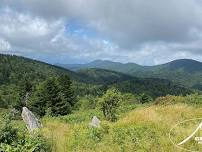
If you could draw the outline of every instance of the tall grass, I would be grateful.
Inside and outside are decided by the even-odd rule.
[[[53,118],[49,118],[44,120],[44,135],[52,142],[53,152],[103,152],[107,151],[112,152],[132,152],[136,151],[141,152],[150,151],[157,152],[173,151],[180,152],[181,150],[175,147],[171,142],[169,138],[169,132],[172,127],[177,123],[184,120],[198,117],[202,117],[202,111],[200,107],[197,107],[178,102],[174,104],[162,105],[157,105],[138,107],[135,109],[120,117],[118,121],[114,123],[107,122],[100,116],[102,123],[101,128],[95,129],[89,127],[89,123],[94,113],[99,115],[99,112],[95,111],[88,111],[76,113],[69,116],[64,117],[55,119]],[[185,127],[181,132],[185,134],[188,130]],[[184,138],[184,135],[182,133],[182,137],[177,138]],[[77,117],[80,121],[76,122]]]

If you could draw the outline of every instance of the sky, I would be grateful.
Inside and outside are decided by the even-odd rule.
[[[187,58],[202,61],[202,0],[155,0],[151,1],[145,0],[57,0],[0,0],[0,53],[9,54],[13,54],[41,60],[52,64],[57,63],[69,64],[70,63],[86,63],[97,59],[117,61],[123,63],[132,62],[144,65],[155,65],[168,62],[177,59]]]

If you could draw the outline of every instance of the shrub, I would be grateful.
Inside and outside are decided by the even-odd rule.
[[[145,103],[151,102],[153,100],[152,97],[144,93],[142,94],[141,94],[139,99],[140,103],[144,104]]]
[[[0,129],[0,143],[11,144],[15,141],[17,140],[17,132],[18,130],[12,127],[11,122],[11,115],[9,114],[10,115],[6,115],[4,118],[2,127]]]
[[[104,135],[104,130],[101,128],[89,128],[89,134],[88,132],[90,139],[91,139],[97,142],[100,142],[102,139]]]
[[[18,129],[13,128],[12,123],[11,115],[9,114],[10,115],[6,115],[3,121],[4,122],[1,128],[0,129],[0,152],[29,152],[27,151],[34,152],[51,152],[50,147],[46,142],[44,138],[38,133],[37,133],[30,135],[23,131],[19,131]]]
[[[32,152],[49,152],[51,151],[50,147],[46,142],[44,138],[38,134],[37,134],[30,136],[31,135],[25,136],[23,136],[17,140],[19,141],[12,144],[8,144],[2,143],[0,145],[0,151],[7,152],[29,152],[27,151]]]
[[[98,101],[98,97],[90,95],[87,95],[83,97],[79,99],[79,100],[76,106],[77,106],[78,109],[83,110],[95,109],[96,107],[96,105]]]
[[[119,108],[119,103],[120,103],[122,99],[121,94],[119,91],[114,88],[112,88],[108,90],[107,91],[102,97],[99,102],[101,107],[101,109],[106,119],[110,121],[116,121],[117,119],[116,113],[118,106]]]
[[[0,108],[8,108],[8,104],[1,96],[0,94]]]

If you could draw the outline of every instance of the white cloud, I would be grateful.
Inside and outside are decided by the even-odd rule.
[[[0,52],[4,52],[7,50],[5,42],[15,50],[12,54],[14,53],[29,56],[35,56],[39,57],[40,55],[50,57],[50,60],[56,59],[52,62],[61,62],[56,60],[62,56],[71,57],[76,59],[80,59],[84,57],[92,60],[96,55],[103,51],[109,49],[110,44],[105,42],[108,42],[98,38],[89,38],[85,36],[80,36],[76,34],[71,34],[71,32],[68,32],[69,29],[65,27],[66,21],[65,19],[61,18],[53,20],[46,20],[43,18],[38,16],[34,16],[30,14],[26,14],[13,11],[12,9],[7,8],[1,10],[0,17],[1,22],[0,23],[0,36],[7,40],[7,41],[2,41],[2,46]]]
[[[1,38],[0,39],[0,52],[5,53],[9,52],[11,50],[11,46],[9,42]]]
[[[4,39],[0,51],[7,50],[5,46],[5,42],[17,52],[23,55],[36,56],[47,56],[52,62],[56,62],[63,56],[63,62],[67,62],[64,57],[87,61],[95,59],[107,59],[125,62],[135,62],[148,65],[166,62],[178,58],[185,58],[202,59],[202,3],[198,0],[157,0],[153,1],[143,0],[89,0],[60,0],[56,1],[44,0],[20,0],[16,2],[16,0],[0,0],[0,36]],[[84,26],[96,31],[98,36],[90,37],[85,33],[85,29],[76,29],[73,35],[66,26],[72,19],[79,20]]]

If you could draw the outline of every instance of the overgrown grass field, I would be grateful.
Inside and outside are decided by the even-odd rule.
[[[44,136],[46,141],[50,147],[52,152],[126,152],[132,152],[136,151],[141,152],[182,152],[183,150],[175,146],[172,142],[178,143],[190,135],[200,122],[200,121],[188,123],[175,128],[170,135],[170,130],[177,124],[185,120],[202,117],[202,107],[200,103],[201,99],[201,95],[191,95],[186,97],[176,96],[171,96],[161,97],[150,103],[144,104],[129,102],[119,107],[118,112],[118,120],[115,122],[107,121],[100,110],[96,108],[94,109],[82,109],[75,111],[69,115],[57,117],[46,116],[41,119],[43,126],[40,132]],[[192,139],[181,147],[201,151],[202,149],[202,145],[198,144]],[[88,126],[93,116],[97,116],[101,121],[101,128],[93,128]],[[13,121],[14,127],[22,130],[26,128],[24,124],[21,120]],[[0,121],[4,114],[9,111],[1,108],[0,115]],[[196,136],[200,136],[199,132]]]
[[[83,112],[77,112],[71,115],[63,117],[57,118],[43,118],[44,129],[42,131],[44,135],[48,140],[51,143],[53,152],[103,152],[107,151],[112,152],[135,152],[133,151],[143,152],[147,151],[152,152],[160,151],[158,152],[173,151],[180,152],[182,150],[173,145],[169,138],[170,129],[178,123],[184,120],[195,118],[200,118],[202,115],[202,111],[201,107],[194,106],[183,103],[174,103],[174,102],[167,105],[163,104],[141,106],[136,108],[130,112],[124,113],[120,116],[118,121],[114,123],[106,121],[99,112],[95,110],[91,110]],[[94,128],[90,128],[89,125],[90,121],[95,114],[101,119],[101,128],[96,129]],[[182,132],[190,132],[185,126],[184,130],[179,130]],[[185,138],[183,133],[181,139]],[[185,146],[189,147],[189,144]],[[197,148],[201,148],[199,145]],[[169,100],[167,99],[161,99],[164,100]],[[194,124],[193,127],[194,130]]]

